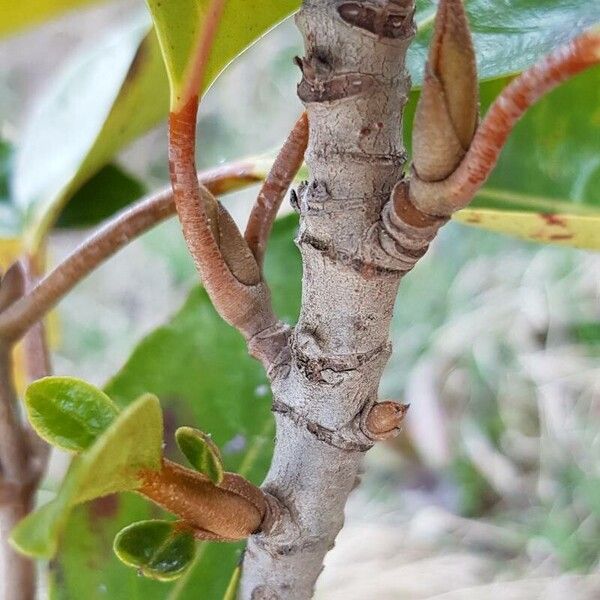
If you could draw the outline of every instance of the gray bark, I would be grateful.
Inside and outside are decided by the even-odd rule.
[[[414,32],[412,0],[372,0],[364,3],[344,0],[305,0],[296,22],[304,37],[306,54],[300,65],[304,75],[297,91],[309,114],[310,138],[306,158],[313,179],[299,189],[296,203],[301,219],[297,242],[302,256],[304,271],[301,315],[290,339],[290,362],[271,376],[277,431],[274,459],[263,487],[282,507],[270,530],[250,537],[244,561],[240,597],[245,600],[310,599],[326,553],[330,550],[343,523],[344,504],[356,483],[363,453],[374,443],[365,426],[366,415],[377,399],[379,381],[390,353],[389,328],[399,280],[425,251],[439,225],[418,228],[400,221],[388,202],[394,186],[402,180],[406,154],[402,138],[402,113],[411,86],[404,59]]]

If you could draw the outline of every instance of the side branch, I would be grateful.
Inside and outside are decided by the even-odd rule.
[[[418,210],[430,215],[448,216],[467,205],[480,187],[484,184],[495,166],[505,142],[515,125],[527,110],[542,97],[565,81],[588,68],[600,63],[600,30],[594,28],[549,55],[539,63],[521,74],[506,87],[490,108],[485,118],[475,133],[469,149],[457,169],[443,181],[424,181],[414,169],[410,186],[410,200]]]
[[[174,214],[175,208],[172,191],[168,189],[142,201],[113,218],[73,252],[24,296],[0,314],[0,338],[13,341],[18,339],[50,310],[78,283],[97,267],[137,237]],[[220,194],[255,183],[261,179],[254,171],[252,163],[238,162],[201,173],[199,178],[214,194]]]
[[[264,256],[269,235],[279,209],[287,191],[303,162],[305,152],[308,142],[308,119],[305,111],[296,123],[278,154],[268,175],[263,184],[249,218],[245,233],[245,239],[258,264],[262,267]]]
[[[192,97],[183,107],[169,115],[169,164],[175,203],[187,245],[206,289],[215,307],[224,320],[239,330],[249,344],[251,354],[263,362],[267,370],[279,363],[278,359],[287,345],[289,329],[278,321],[273,311],[268,287],[263,280],[258,263],[228,212],[216,201],[208,189],[198,182],[195,164],[195,143],[198,97]]]

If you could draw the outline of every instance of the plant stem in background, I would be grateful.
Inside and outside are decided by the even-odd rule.
[[[21,298],[0,314],[0,338],[17,340],[35,323],[43,318],[75,285],[106,260],[137,237],[176,213],[171,189],[157,193],[129,208],[110,220],[80,246]],[[216,194],[223,193],[254,184],[261,179],[251,162],[242,161],[210,170],[200,174],[201,181]]]
[[[32,507],[35,491],[35,483],[30,464],[27,436],[21,424],[12,378],[11,347],[3,343],[0,347],[0,568],[0,590],[4,591],[4,598],[18,600],[33,600],[36,586],[35,564],[30,558],[20,555],[8,544],[8,536],[13,527],[28,514]]]

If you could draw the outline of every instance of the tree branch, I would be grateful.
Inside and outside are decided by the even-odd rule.
[[[245,238],[258,264],[262,267],[267,243],[270,232],[284,197],[296,174],[302,165],[306,148],[308,143],[308,122],[306,113],[303,113],[288,136],[275,160],[271,169],[261,188],[247,224],[245,232]]]
[[[330,550],[343,522],[346,499],[355,485],[364,452],[380,437],[394,434],[405,409],[388,405],[376,409],[378,384],[389,355],[389,326],[401,272],[398,268],[380,268],[372,258],[372,236],[380,221],[381,209],[402,174],[406,155],[400,125],[410,83],[405,67],[405,53],[414,34],[414,3],[409,0],[358,2],[347,0],[305,0],[295,20],[305,40],[305,57],[300,61],[303,77],[297,91],[306,108],[310,132],[306,158],[312,180],[297,192],[301,223],[296,241],[303,259],[302,312],[291,336],[289,368],[271,378],[277,431],[273,461],[262,488],[279,501],[284,508],[270,529],[250,537],[244,559],[240,595],[243,600],[287,599],[302,600],[310,599],[326,553]]]
[[[171,190],[160,192],[127,209],[109,221],[57,266],[25,295],[0,314],[0,339],[16,340],[23,336],[27,330],[50,310],[78,283],[103,262],[137,237],[175,213],[175,207]],[[217,195],[255,183],[262,179],[254,171],[252,163],[242,161],[210,170],[200,174],[200,180]]]

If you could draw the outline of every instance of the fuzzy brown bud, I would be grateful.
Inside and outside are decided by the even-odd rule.
[[[416,174],[422,181],[439,181],[445,179],[457,168],[468,149],[476,129],[478,116],[478,86],[474,51],[467,18],[461,0],[441,0],[436,17],[434,33],[430,48],[421,95],[417,109],[413,131],[413,165]]]
[[[392,401],[385,401],[374,404],[371,408],[366,418],[365,423],[367,435],[373,439],[381,440],[397,436],[400,426],[409,407],[409,405],[399,403]]]

